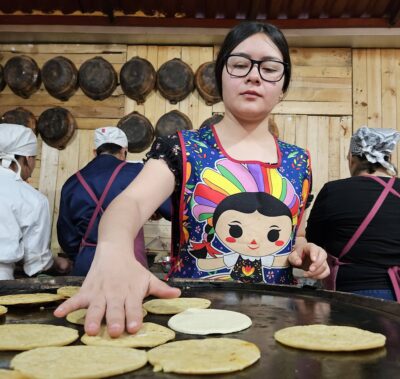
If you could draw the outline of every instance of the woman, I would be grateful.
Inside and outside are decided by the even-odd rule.
[[[22,125],[10,124],[0,124],[0,280],[9,280],[14,279],[14,269],[17,262],[22,262],[25,273],[30,276],[51,268],[60,273],[67,273],[71,266],[67,259],[60,257],[53,258],[52,253],[49,248],[51,226],[48,201],[46,197],[26,182],[33,172],[35,165],[35,158],[37,150],[37,140],[32,130]]]
[[[201,260],[221,259],[239,250],[231,246],[235,244],[262,257],[271,253],[260,248],[270,230],[264,230],[261,235],[256,229],[257,222],[246,223],[245,217],[231,219],[235,209],[227,210],[220,218],[225,217],[225,221],[218,221],[219,226],[225,229],[225,237],[221,239],[211,218],[219,203],[238,193],[253,192],[265,192],[280,200],[291,216],[289,236],[273,254],[281,255],[279,267],[274,267],[271,262],[262,268],[263,281],[274,283],[292,283],[291,266],[303,267],[308,277],[323,278],[329,273],[324,250],[305,241],[302,217],[308,195],[311,176],[308,153],[302,149],[276,140],[268,130],[268,122],[271,111],[281,100],[289,85],[291,69],[288,46],[282,33],[272,25],[250,22],[238,25],[227,36],[220,50],[216,63],[216,80],[225,105],[225,116],[217,125],[194,132],[183,131],[173,136],[156,140],[148,156],[148,161],[138,177],[111,205],[103,216],[100,227],[100,238],[93,264],[79,294],[64,303],[55,311],[55,315],[61,317],[75,309],[89,306],[85,324],[86,333],[93,335],[98,333],[100,323],[105,312],[110,335],[119,336],[125,328],[132,333],[140,327],[142,316],[141,304],[144,297],[150,294],[160,297],[177,297],[181,292],[161,282],[132,259],[131,241],[142,225],[165,199],[172,194],[175,212],[172,219],[173,241],[173,263],[170,276],[202,279],[230,276],[234,265],[229,258],[210,272]],[[255,209],[252,213],[256,219],[264,216]],[[195,250],[203,250],[203,256],[196,256]],[[248,237],[244,242],[240,239],[244,232]],[[281,230],[273,224],[266,227],[275,228]],[[250,263],[255,260],[247,254]],[[292,163],[295,155],[297,166]]]
[[[333,257],[332,261],[333,265],[332,274],[337,270],[336,285],[337,290],[390,300],[395,300],[395,291],[388,272],[389,269],[400,265],[400,194],[400,180],[395,177],[396,169],[389,160],[400,137],[400,133],[392,129],[377,129],[362,127],[352,136],[348,158],[351,177],[327,183],[321,190],[310,213],[307,229],[307,239],[324,247]],[[328,289],[335,289],[333,277],[330,282],[325,284]],[[393,279],[396,271],[391,269],[390,274]]]

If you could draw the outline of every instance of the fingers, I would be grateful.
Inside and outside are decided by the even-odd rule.
[[[87,310],[85,318],[85,331],[88,335],[93,336],[98,334],[100,330],[100,326],[106,309],[106,299],[102,296],[98,296],[93,298]]]
[[[151,275],[150,278],[149,287],[147,295],[153,295],[160,298],[174,298],[179,297],[181,293],[180,289],[172,287],[171,287],[157,278],[153,275]]]
[[[135,333],[139,330],[142,325],[143,313],[142,305],[142,301],[139,301],[135,298],[129,297],[125,302],[126,324],[126,328],[129,333]]]
[[[86,298],[80,294],[79,293],[63,302],[62,304],[58,306],[54,312],[54,316],[57,317],[64,317],[71,312],[78,309],[85,308],[88,306],[88,302]]]
[[[295,250],[291,252],[288,258],[288,260],[291,265],[295,267],[299,267],[301,266],[303,262],[297,250]]]
[[[125,301],[124,297],[114,294],[114,296],[107,296],[107,303],[103,310],[103,315],[106,310],[106,315],[107,329],[110,336],[114,338],[120,336],[124,332],[125,328]]]

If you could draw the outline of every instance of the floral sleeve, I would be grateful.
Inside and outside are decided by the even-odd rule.
[[[145,161],[152,159],[160,159],[164,160],[175,177],[175,184],[176,188],[181,186],[182,178],[182,152],[179,138],[177,133],[169,136],[161,137],[157,137],[152,146],[150,150],[146,155]]]

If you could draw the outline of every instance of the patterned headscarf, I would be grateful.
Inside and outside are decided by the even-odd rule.
[[[389,162],[385,160],[385,157],[389,157],[395,148],[397,143],[400,139],[400,132],[393,129],[382,129],[370,128],[363,126],[356,131],[351,138],[350,147],[350,151],[351,155],[364,156],[370,163],[378,163],[384,167],[390,175],[397,175],[394,166]]]

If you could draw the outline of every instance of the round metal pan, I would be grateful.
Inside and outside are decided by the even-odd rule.
[[[250,341],[256,344],[261,350],[261,359],[252,366],[240,372],[225,375],[189,376],[191,378],[219,378],[223,377],[242,378],[363,378],[396,378],[400,371],[400,304],[352,295],[314,289],[288,286],[275,286],[212,282],[204,282],[176,280],[170,283],[181,288],[183,296],[192,296],[208,298],[212,301],[211,308],[239,311],[251,317],[253,324],[249,329],[225,336]],[[342,353],[315,352],[288,348],[276,342],[273,337],[274,332],[282,328],[294,325],[306,325],[315,323],[353,326],[384,334],[387,338],[386,347],[362,352]],[[41,308],[10,308],[5,322],[31,322],[67,325],[83,333],[83,327],[73,325],[62,319],[57,319],[52,316],[55,304]],[[52,291],[61,286],[80,284],[82,278],[69,278],[16,281],[3,282],[0,294],[40,291]],[[154,373],[150,364],[132,373],[118,376],[118,378],[182,378],[182,375]],[[169,316],[148,314],[145,319],[166,326]],[[0,352],[0,368],[8,367],[10,359],[14,356],[14,352]],[[177,333],[176,340],[195,338],[204,338]]]

